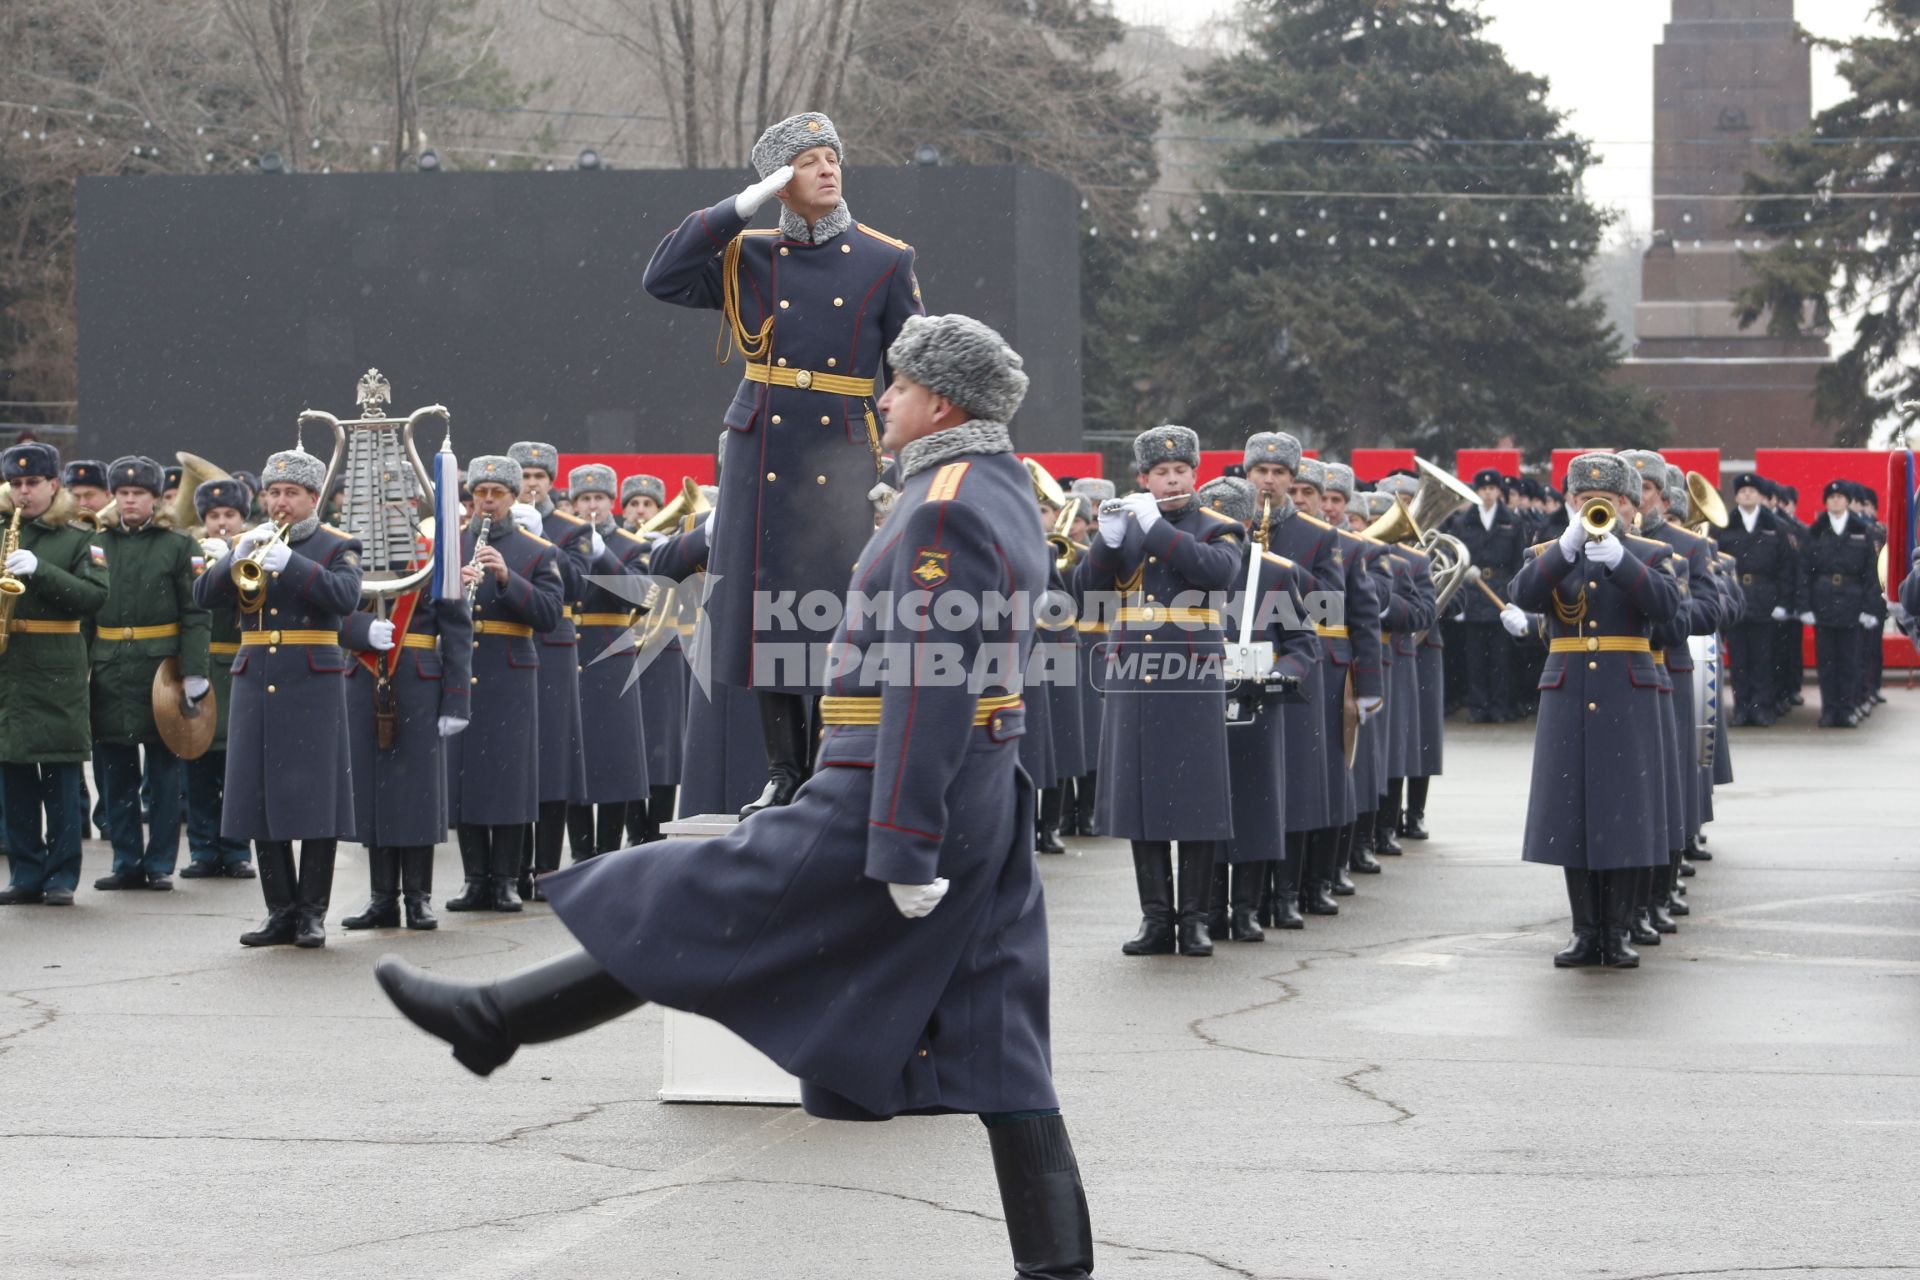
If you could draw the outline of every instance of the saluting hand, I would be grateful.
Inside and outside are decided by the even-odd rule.
[[[795,171],[791,165],[783,165],[774,173],[742,190],[734,199],[735,212],[741,219],[751,219],[766,200],[791,182]]]

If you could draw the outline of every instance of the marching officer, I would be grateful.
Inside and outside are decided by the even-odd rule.
[[[1347,857],[1362,804],[1371,810],[1378,800],[1362,797],[1360,785],[1368,777],[1359,753],[1370,749],[1365,729],[1384,704],[1384,664],[1379,642],[1381,614],[1390,602],[1376,585],[1365,540],[1348,528],[1347,505],[1352,496],[1353,475],[1349,467],[1303,458],[1296,500],[1319,487],[1322,515],[1339,539],[1334,558],[1342,573],[1343,623],[1323,634],[1323,654],[1333,663],[1326,682],[1325,723],[1329,741],[1342,744],[1332,755],[1329,790],[1336,826],[1319,831],[1308,843],[1307,890],[1302,898],[1307,914],[1336,915],[1339,909],[1333,898],[1356,892],[1348,873]],[[1353,755],[1347,756],[1344,740],[1349,697],[1356,722]]]
[[[1407,775],[1390,789],[1384,826],[1377,828],[1391,836],[1418,841],[1430,838],[1424,822],[1431,781],[1443,771],[1445,722],[1444,632],[1437,613],[1422,637],[1417,630],[1412,637],[1418,704],[1416,741],[1408,746]],[[1412,565],[1416,590],[1421,603],[1430,610],[1435,608],[1437,593],[1430,557],[1409,545],[1398,550]],[[1409,502],[1420,487],[1417,477],[1401,473],[1385,476],[1377,487],[1379,491]],[[1391,840],[1384,851],[1398,851]]]
[[[0,528],[18,518],[18,544],[0,567],[23,590],[13,595],[0,648],[0,809],[4,814],[11,883],[0,892],[0,905],[30,904],[71,905],[80,872],[82,831],[86,816],[81,777],[91,746],[88,651],[82,627],[106,602],[110,582],[105,549],[91,541],[89,528],[72,522],[78,508],[59,483],[60,459],[53,446],[31,441],[0,451]]]
[[[828,117],[809,111],[768,127],[751,152],[759,182],[705,210],[695,211],[658,247],[644,275],[647,292],[675,305],[723,311],[722,342],[739,346],[746,373],[724,415],[737,464],[723,470],[714,552],[713,673],[718,682],[757,691],[769,774],[763,794],[743,812],[788,802],[807,772],[810,746],[806,696],[817,691],[813,660],[833,637],[791,608],[764,618],[754,601],[798,600],[813,592],[842,593],[845,572],[872,531],[870,506],[863,500],[880,470],[881,450],[873,407],[876,384],[888,378],[882,357],[908,317],[923,312],[911,246],[854,221],[842,196],[842,141]],[[776,195],[784,206],[778,230],[746,230],[757,209]]]
[[[583,662],[571,604],[565,606],[557,626],[539,636],[539,808],[530,851],[524,851],[518,891],[522,897],[542,900],[532,875],[557,869],[567,831],[567,806],[586,801],[587,785],[582,735],[581,676]],[[547,443],[523,441],[512,444],[507,452],[522,468],[521,506],[537,513],[541,526],[526,531],[544,536],[556,549],[564,603],[578,600],[593,559],[591,530],[585,521],[555,506],[550,494],[559,470],[557,447]],[[524,509],[514,514],[524,520]]]
[[[631,629],[639,617],[634,602],[638,591],[617,592],[599,582],[582,579],[574,599],[578,632],[586,801],[569,807],[567,818],[575,861],[623,846],[630,807],[648,805],[650,792],[641,677]],[[612,516],[617,483],[613,468],[596,464],[572,469],[568,486],[577,514],[587,521],[590,534],[593,578],[637,578],[644,570],[647,542],[619,527]]]
[[[1473,723],[1498,723],[1516,718],[1512,704],[1513,680],[1513,647],[1499,622],[1499,610],[1482,592],[1460,592],[1465,608],[1464,640],[1469,710]],[[1475,473],[1472,484],[1481,502],[1452,515],[1444,527],[1466,545],[1472,562],[1490,584],[1507,580],[1518,570],[1526,543],[1518,517],[1501,501],[1502,483],[1498,470],[1487,468]]]
[[[538,817],[541,749],[538,672],[543,656],[533,637],[558,628],[564,607],[563,582],[553,544],[519,526],[512,510],[522,490],[521,464],[508,456],[480,455],[468,462],[467,477],[475,511],[462,535],[462,578],[472,602],[470,727],[446,740],[450,809],[466,879],[462,893],[443,904],[448,911],[520,911],[523,904],[516,888],[522,869],[527,832]],[[483,524],[489,538],[484,548],[477,544]]]
[[[353,777],[355,840],[367,848],[370,894],[365,909],[340,921],[349,930],[400,927],[403,901],[407,929],[435,930],[439,922],[431,907],[434,849],[446,836],[450,817],[446,740],[464,731],[471,719],[472,625],[463,599],[440,599],[423,589],[394,601],[390,617],[382,617],[369,606],[351,615],[345,628],[346,646],[354,656],[347,673],[347,707]],[[414,567],[404,562],[383,567],[400,573]]]
[[[1852,512],[1845,480],[1832,480],[1823,489],[1824,511],[1807,530],[1802,559],[1800,623],[1815,628],[1816,660],[1822,700],[1820,727],[1855,728],[1860,723],[1863,692],[1862,642],[1867,632],[1877,633],[1881,624],[1874,605],[1877,594],[1877,545],[1868,524]]]
[[[1100,652],[1090,677],[1103,681],[1107,695],[1100,748],[1099,826],[1104,835],[1130,840],[1143,918],[1137,935],[1122,947],[1124,954],[1210,956],[1209,903],[1217,843],[1233,837],[1227,765],[1224,682],[1217,667],[1223,640],[1219,612],[1204,603],[1208,593],[1230,590],[1243,560],[1245,531],[1237,521],[1198,504],[1192,475],[1199,462],[1199,437],[1186,426],[1162,426],[1136,436],[1132,453],[1141,490],[1121,500],[1122,510],[1101,510],[1095,541],[1075,571],[1074,589],[1085,613],[1090,597],[1117,597],[1109,643]],[[1177,909],[1172,846],[1180,844]]]
[[[186,825],[191,862],[179,872],[183,880],[221,876],[238,879],[255,879],[250,843],[221,834],[232,682],[231,669],[240,649],[239,615],[234,610],[209,610],[209,672],[216,713],[215,735],[207,752],[185,763]],[[197,576],[229,554],[233,541],[244,531],[252,499],[244,485],[234,479],[214,479],[199,484],[193,499],[205,535],[195,560]]]
[[[1778,518],[1762,502],[1763,477],[1743,472],[1734,479],[1734,511],[1727,527],[1717,532],[1714,541],[1737,561],[1738,579],[1745,603],[1739,617],[1725,619],[1733,692],[1732,725],[1772,725],[1777,717],[1773,684],[1775,672],[1774,652],[1781,624],[1789,622],[1796,591],[1791,539]]]
[[[241,936],[241,945],[323,947],[338,839],[353,837],[355,831],[345,684],[348,659],[341,645],[340,628],[360,601],[360,542],[320,522],[317,509],[326,465],[300,448],[270,455],[263,473],[267,522],[239,536],[231,552],[194,582],[195,600],[204,608],[237,609],[241,616],[241,649],[234,662],[222,834],[253,841],[268,918],[259,928]],[[264,577],[258,591],[241,591],[233,577],[234,562],[256,556]],[[302,842],[297,867],[293,845]]]
[[[1557,968],[1597,965],[1636,967],[1639,959],[1630,942],[1636,872],[1668,861],[1660,679],[1652,659],[1652,631],[1677,616],[1682,601],[1667,565],[1672,553],[1666,544],[1625,534],[1640,479],[1626,461],[1612,454],[1592,453],[1578,456],[1568,469],[1568,506],[1578,512],[1590,498],[1604,498],[1617,515],[1612,530],[1591,541],[1577,520],[1558,539],[1533,546],[1505,594],[1513,609],[1544,616],[1549,651],[1542,678],[1523,859],[1563,867],[1573,922],[1573,940],[1553,960]]]
[[[106,808],[107,831],[114,853],[112,873],[93,882],[98,891],[137,888],[172,890],[179,845],[182,791],[181,761],[161,739],[151,707],[154,676],[166,657],[177,658],[187,697],[198,702],[208,691],[209,614],[193,598],[200,550],[190,537],[173,529],[171,513],[158,505],[164,489],[162,468],[150,458],[128,456],[115,459],[109,470],[117,517],[94,536],[113,568],[108,600],[95,617],[91,705],[96,776]],[[142,753],[151,788],[151,815],[142,834]]]
[[[1097,798],[1099,745],[1101,740],[1104,698],[1100,682],[1092,677],[1097,647],[1107,641],[1109,621],[1084,615],[1076,616],[1075,631],[1079,649],[1077,657],[1078,691],[1082,718],[1081,733],[1084,769],[1072,782],[1072,800],[1069,824],[1075,835],[1088,836],[1098,835]],[[1102,504],[1116,497],[1114,482],[1102,478],[1084,477],[1074,481],[1071,491],[1080,501],[1082,516],[1070,535],[1080,549],[1079,556],[1083,560],[1093,534],[1097,514]]]
[[[1779,621],[1774,647],[1775,665],[1773,684],[1776,716],[1786,715],[1794,707],[1804,704],[1803,687],[1805,666],[1803,646],[1805,624],[1801,615],[1809,610],[1805,596],[1805,577],[1803,561],[1810,528],[1799,521],[1796,510],[1799,495],[1795,486],[1770,481],[1768,496],[1775,516],[1788,540],[1794,583],[1793,599],[1787,606],[1790,617]]]
[[[647,750],[648,801],[628,806],[627,842],[637,844],[660,838],[660,825],[673,819],[682,771],[689,691],[683,633],[677,625],[664,636],[665,644],[650,657],[641,656],[639,699]],[[621,494],[627,529],[634,534],[661,509],[665,498],[664,483],[659,477],[641,474],[623,480]],[[653,573],[650,550],[637,563],[638,573]]]

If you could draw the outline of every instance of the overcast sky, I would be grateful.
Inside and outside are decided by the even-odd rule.
[[[1514,66],[1549,78],[1552,103],[1569,113],[1572,128],[1595,141],[1599,163],[1587,175],[1589,197],[1623,213],[1619,233],[1644,236],[1651,216],[1652,52],[1671,13],[1671,0],[1483,0],[1480,10],[1491,18],[1487,35],[1503,45]],[[1189,32],[1234,12],[1236,0],[1114,0],[1115,11],[1127,21]],[[1870,30],[1871,0],[1798,0],[1799,22],[1817,35],[1845,38]],[[1815,50],[1813,92],[1816,113],[1844,95],[1844,84],[1835,73],[1831,55]]]

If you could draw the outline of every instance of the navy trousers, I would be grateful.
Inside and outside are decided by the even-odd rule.
[[[0,791],[4,792],[6,843],[10,857],[12,886],[28,890],[76,889],[81,865],[81,831],[84,813],[81,764],[77,763],[26,764],[0,764]]]
[[[106,834],[114,849],[113,872],[139,872],[149,877],[172,874],[177,864],[181,822],[181,761],[163,744],[134,745],[95,743],[95,766],[106,807]],[[145,750],[146,774],[152,783],[151,815],[144,832],[141,817],[142,768],[141,753]]]

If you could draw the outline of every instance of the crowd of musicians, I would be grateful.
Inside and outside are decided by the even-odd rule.
[[[93,825],[113,850],[96,890],[172,890],[173,876],[259,878],[269,915],[242,943],[323,946],[338,841],[367,847],[371,898],[343,927],[434,929],[432,850],[452,830],[465,874],[446,911],[511,912],[540,897],[539,873],[657,837],[672,817],[766,805],[765,729],[750,690],[688,678],[691,614],[647,647],[633,642],[646,611],[621,578],[684,579],[707,566],[710,501],[657,530],[667,485],[595,465],[562,474],[554,445],[527,441],[466,463],[460,557],[468,600],[426,598],[394,617],[361,602],[359,541],[321,519],[324,466],[299,448],[182,492],[180,471],[141,457],[65,462],[39,442],[6,451],[8,643],[0,658],[0,773],[11,881],[0,902],[69,904],[79,883],[81,836]],[[1174,425],[1138,437],[1132,494],[1096,478],[1036,479],[1036,538],[1053,530],[1053,586],[1079,613],[1039,625],[1044,667],[1027,693],[1020,759],[1036,790],[1035,849],[1060,855],[1063,837],[1106,836],[1131,842],[1142,921],[1124,953],[1210,955],[1215,938],[1246,942],[1329,915],[1407,841],[1422,841],[1449,714],[1464,707],[1475,723],[1541,714],[1540,756],[1566,748],[1546,714],[1581,657],[1595,673],[1616,643],[1647,657],[1620,692],[1638,708],[1605,753],[1629,749],[1645,804],[1580,806],[1590,846],[1608,845],[1602,811],[1631,808],[1642,829],[1567,873],[1576,927],[1594,926],[1562,962],[1625,964],[1677,925],[1718,784],[1732,778],[1727,737],[1700,751],[1689,639],[1709,638],[1731,665],[1722,724],[1769,725],[1801,701],[1800,629],[1816,636],[1823,725],[1856,726],[1879,699],[1879,638],[1889,609],[1875,572],[1885,535],[1866,487],[1834,480],[1811,524],[1798,523],[1791,489],[1754,474],[1736,476],[1724,526],[1696,534],[1685,475],[1650,452],[1604,455],[1635,471],[1618,528],[1680,602],[1638,637],[1582,635],[1565,600],[1524,590],[1544,547],[1591,555],[1579,508],[1534,481],[1481,471],[1441,526],[1473,567],[1442,602],[1431,531],[1370,536],[1423,479],[1398,472],[1369,487],[1283,433],[1258,432],[1227,476],[1197,486],[1198,437]],[[206,750],[183,761],[156,725],[155,672],[165,663],[189,706],[211,693],[218,725]],[[1252,606],[1272,664],[1254,677],[1165,659],[1223,649]],[[1528,824],[1544,832],[1574,818],[1549,806]],[[1170,604],[1195,592],[1231,601],[1225,609]],[[869,493],[877,523],[893,490]]]

